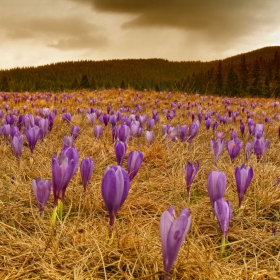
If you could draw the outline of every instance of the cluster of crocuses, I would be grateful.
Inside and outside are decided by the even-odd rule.
[[[13,152],[19,163],[22,154],[23,148],[23,144],[24,140],[21,130],[23,126],[23,133],[25,134],[30,150],[32,156],[34,150],[37,142],[40,138],[42,142],[46,135],[52,128],[55,115],[54,113],[49,112],[49,114],[44,116],[45,117],[33,116],[32,114],[28,114],[18,115],[18,111],[14,111],[14,114],[7,113],[6,117],[2,119],[3,124],[0,128],[0,136],[2,133],[6,142],[7,142],[9,138]]]

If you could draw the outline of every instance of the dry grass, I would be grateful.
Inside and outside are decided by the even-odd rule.
[[[280,173],[279,142],[277,132],[279,122],[275,121],[266,128],[266,136],[270,141],[270,147],[259,163],[253,154],[248,164],[253,166],[255,175],[243,202],[243,206],[239,210],[234,175],[234,169],[244,163],[244,148],[248,140],[243,138],[243,151],[232,165],[226,148],[215,166],[210,150],[209,142],[213,136],[212,131],[206,131],[204,123],[201,124],[199,132],[191,145],[179,142],[170,142],[162,139],[161,125],[169,123],[162,112],[163,108],[170,109],[170,102],[176,99],[186,104],[186,100],[202,102],[202,113],[210,99],[201,100],[198,96],[183,96],[176,92],[171,99],[163,99],[168,94],[142,93],[142,100],[151,106],[143,107],[143,113],[147,113],[149,118],[156,96],[161,100],[157,106],[160,119],[154,128],[156,139],[150,148],[146,147],[145,138],[141,136],[139,147],[137,139],[129,142],[127,154],[134,149],[144,152],[144,162],[138,174],[132,182],[129,196],[118,214],[114,229],[113,243],[106,240],[108,229],[108,217],[100,192],[102,178],[106,167],[116,163],[110,128],[105,126],[101,140],[94,140],[93,129],[86,117],[76,113],[78,108],[99,107],[105,111],[109,101],[115,112],[119,106],[119,96],[124,98],[124,106],[133,106],[135,93],[131,91],[122,92],[120,96],[117,91],[104,91],[100,105],[90,105],[84,95],[82,103],[77,103],[74,98],[55,104],[38,100],[34,102],[36,107],[59,108],[52,133],[47,134],[45,143],[38,143],[34,152],[34,164],[29,161],[30,152],[26,143],[19,168],[9,145],[1,138],[0,143],[1,164],[0,183],[0,279],[161,279],[163,269],[159,228],[160,216],[170,205],[174,205],[177,213],[185,207],[189,207],[193,219],[191,228],[181,248],[171,274],[172,279],[280,279],[280,186],[273,186]],[[74,114],[71,125],[81,126],[81,132],[74,144],[80,153],[80,159],[91,156],[94,160],[94,171],[85,200],[82,195],[82,185],[79,171],[72,179],[67,189],[63,212],[63,221],[58,223],[53,231],[50,225],[50,218],[53,202],[52,196],[45,209],[44,216],[40,218],[30,182],[37,177],[51,180],[51,159],[53,154],[60,152],[63,137],[70,134],[71,127],[61,120],[61,106]],[[221,232],[217,221],[213,216],[206,186],[206,182],[209,172],[216,169],[226,173],[228,184],[225,198],[231,202],[233,207],[233,216],[228,235],[227,257],[219,258],[219,247]],[[191,188],[191,202],[187,204],[184,174],[185,165],[189,161],[200,162],[201,168]],[[171,123],[190,125],[191,121],[186,109],[181,108]],[[279,106],[273,109],[267,104],[268,100],[254,100],[263,103],[263,107],[254,109],[259,117],[264,109],[271,117],[275,111],[279,114]],[[231,124],[219,125],[218,131],[225,131],[225,139],[229,139],[231,128],[235,128],[240,136],[239,121]],[[222,114],[227,113],[220,98],[216,98],[210,108]],[[25,103],[15,104],[10,100],[10,108],[21,108]],[[99,98],[99,93],[88,92],[87,96]],[[278,232],[273,236],[272,227],[277,227]],[[197,107],[190,107],[191,112],[197,112]],[[237,105],[229,105],[234,111]],[[240,113],[244,120],[246,113]],[[29,112],[34,112],[30,105]],[[126,169],[126,158],[123,166]]]

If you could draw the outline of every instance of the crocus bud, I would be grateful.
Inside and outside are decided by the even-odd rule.
[[[108,212],[110,219],[110,223],[109,221],[110,226],[114,226],[115,217],[123,204],[129,192],[130,186],[130,182],[129,177],[127,173],[124,169],[119,166],[113,166],[106,169],[102,182],[101,190],[102,196]]]
[[[229,141],[227,141],[226,146],[232,162],[233,162],[233,161],[239,154],[242,148],[243,143],[242,143],[237,137]]]
[[[130,181],[136,176],[142,164],[144,155],[142,152],[134,151],[133,151],[128,155],[127,164],[127,168],[129,176]]]
[[[80,127],[78,126],[73,126],[71,130],[71,135],[73,138],[74,141],[77,137],[80,131]]]
[[[214,139],[211,139],[210,144],[210,148],[214,156],[215,163],[218,159],[218,158],[221,154],[223,150],[224,142],[224,140],[219,139],[218,138],[216,142]]]
[[[16,134],[12,137],[11,138],[11,144],[14,154],[18,160],[18,162],[22,154],[23,146],[23,140],[24,140],[22,135],[18,134]]]
[[[145,134],[145,138],[148,145],[149,147],[151,145],[154,139],[154,132],[152,131],[146,131]]]
[[[240,167],[236,167],[235,172],[235,176],[236,184],[238,195],[239,203],[239,207],[241,207],[241,204],[248,187],[252,179],[254,174],[253,169],[252,167],[247,167],[244,164]]]
[[[33,126],[28,129],[24,128],[24,134],[25,134],[28,141],[29,146],[31,153],[32,154],[36,144],[38,140],[41,135],[42,131],[38,126]]]
[[[175,214],[173,205],[168,210],[163,212],[160,221],[160,232],[162,248],[162,252],[164,269],[165,273],[164,279],[167,280],[168,278],[167,274],[169,274],[174,263],[178,255],[179,250],[190,228],[191,224],[191,217],[188,208],[183,209],[179,215],[177,219],[174,218]]]
[[[38,206],[40,213],[41,216],[42,214],[45,206],[49,198],[51,190],[51,185],[49,180],[41,180],[38,178],[35,179],[37,180],[32,180],[32,186],[35,197],[37,201]]]
[[[94,167],[94,163],[91,157],[90,157],[82,160],[80,167],[80,171],[83,185],[84,191],[84,193],[86,193],[86,189],[92,175]]]
[[[60,197],[62,201],[64,200],[65,192],[69,182],[74,175],[78,167],[79,157],[77,149],[73,147],[64,147],[61,152],[58,158],[54,155],[53,154],[52,163],[52,179],[54,198],[54,207],[56,207],[58,202],[58,200]]]
[[[114,147],[118,165],[120,165],[120,167],[123,163],[126,151],[126,143],[122,142],[123,141],[119,141],[117,142],[116,142]]]
[[[94,135],[96,139],[99,139],[101,137],[102,133],[102,126],[100,125],[96,125],[94,128]]]
[[[185,177],[187,188],[187,196],[189,201],[190,199],[190,188],[193,181],[199,169],[199,163],[196,164],[196,168],[192,162],[188,162],[185,168]]]
[[[225,239],[227,234],[232,216],[232,208],[230,202],[222,198],[220,198],[214,202],[214,212],[219,222],[220,227],[222,231],[223,237]]]
[[[215,171],[211,171],[207,179],[207,186],[208,192],[213,209],[214,209],[214,202],[219,199],[222,198],[225,192],[227,183],[227,179],[224,173],[223,172]]]

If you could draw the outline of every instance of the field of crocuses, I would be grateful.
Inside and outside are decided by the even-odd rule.
[[[142,91],[109,90],[105,91],[58,93],[0,93],[0,115],[2,123],[0,129],[1,168],[0,191],[0,279],[248,279],[280,279],[280,128],[280,104],[277,100],[229,98],[166,92],[161,93]]]

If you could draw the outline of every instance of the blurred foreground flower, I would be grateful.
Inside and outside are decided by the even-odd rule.
[[[163,212],[160,222],[160,232],[162,248],[163,261],[165,276],[164,274],[164,279],[167,280],[171,269],[177,257],[180,248],[190,228],[191,222],[191,217],[188,208],[183,209],[177,219],[174,218],[175,214],[174,208],[172,205],[168,210]]]
[[[51,190],[51,185],[49,180],[41,180],[38,178],[34,179],[36,180],[32,180],[32,186],[35,197],[37,201],[38,206],[40,213],[41,216],[42,214],[45,206],[49,198]]]
[[[199,163],[196,164],[196,168],[192,162],[188,162],[185,168],[185,177],[187,188],[187,197],[189,202],[190,200],[190,188],[193,181],[199,169]]]
[[[107,168],[104,175],[102,182],[101,191],[104,202],[109,215],[110,220],[109,223],[110,227],[109,232],[109,237],[112,237],[112,227],[114,224],[115,218],[117,214],[124,202],[129,192],[130,186],[130,182],[129,177],[127,173],[124,169],[119,166],[113,166]]]
[[[236,167],[235,174],[236,185],[238,194],[239,203],[239,207],[241,207],[241,204],[248,187],[254,175],[253,168],[251,167],[246,167],[244,164],[240,167]]]

